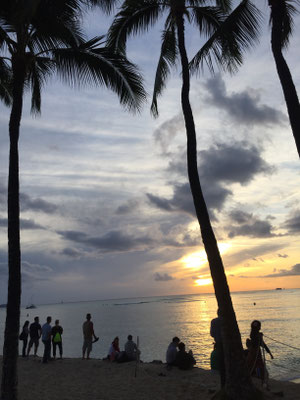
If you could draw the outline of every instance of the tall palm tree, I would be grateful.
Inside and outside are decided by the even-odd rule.
[[[159,18],[166,14],[164,29],[162,36],[161,52],[156,73],[153,98],[151,109],[154,115],[158,116],[157,96],[161,94],[171,67],[175,65],[178,58],[181,64],[182,77],[181,104],[185,122],[187,139],[187,160],[188,174],[192,195],[205,249],[208,259],[218,304],[222,318],[222,326],[224,337],[224,347],[226,359],[226,370],[227,374],[225,388],[226,395],[233,399],[254,399],[256,391],[253,385],[244,360],[241,339],[233,307],[224,268],[203,195],[198,173],[196,134],[192,110],[189,99],[190,81],[189,65],[185,43],[185,25],[186,21],[194,23],[200,33],[212,38],[198,57],[199,61],[204,54],[209,65],[213,62],[212,57],[226,69],[235,70],[242,61],[242,51],[252,43],[257,36],[257,23],[258,11],[249,1],[245,0],[229,15],[231,1],[223,0],[217,0],[214,7],[205,5],[205,0],[125,0],[110,29],[108,36],[108,42],[115,50],[125,54],[127,37],[147,30],[155,24]]]
[[[270,21],[271,29],[271,45],[277,71],[283,91],[288,112],[290,122],[299,157],[300,157],[300,105],[299,100],[292,76],[286,61],[283,55],[282,50],[288,47],[290,37],[293,30],[293,16],[297,11],[293,3],[300,3],[296,0],[269,0],[269,5],[271,9]]]
[[[17,400],[17,365],[21,286],[20,214],[19,205],[19,161],[18,146],[24,94],[26,90],[32,90],[31,105],[32,112],[41,112],[41,90],[48,77],[56,72],[62,80],[72,85],[103,85],[114,91],[118,96],[121,104],[131,110],[138,110],[141,103],[146,97],[136,67],[123,56],[115,54],[108,48],[103,45],[104,37],[97,37],[90,40],[85,40],[80,24],[84,0],[1,0],[0,9],[0,89],[5,88],[8,79],[12,88],[12,103],[9,124],[10,151],[9,157],[8,198],[8,263],[9,269],[7,311],[4,342],[1,393],[1,400]]]

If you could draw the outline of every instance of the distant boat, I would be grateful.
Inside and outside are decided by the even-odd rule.
[[[29,304],[31,305],[27,305],[26,308],[27,309],[36,309],[37,307],[33,304]]]
[[[282,290],[282,288],[276,288],[276,290]]]

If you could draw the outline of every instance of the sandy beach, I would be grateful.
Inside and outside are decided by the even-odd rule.
[[[73,359],[67,359],[52,361],[47,364],[42,364],[40,358],[29,357],[29,359],[19,359],[19,400],[29,400],[41,398],[45,400],[82,400],[86,399],[117,400],[127,399],[136,400],[172,400],[177,399],[192,400],[197,399],[206,400],[210,399],[219,387],[219,377],[206,370],[198,368],[188,371],[181,371],[176,368],[167,371],[165,364],[143,363],[138,366],[137,374],[135,378],[135,363],[128,363],[120,364],[94,359],[89,360]],[[295,400],[300,399],[300,384],[270,380],[270,391],[266,393],[266,399],[274,399],[283,398],[287,400]]]

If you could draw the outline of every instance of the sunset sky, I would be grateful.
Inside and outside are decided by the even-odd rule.
[[[213,292],[213,288],[187,181],[185,132],[180,105],[180,67],[173,71],[167,89],[159,100],[159,119],[152,118],[149,110],[155,71],[160,49],[161,25],[145,35],[130,39],[127,57],[141,67],[149,100],[139,115],[129,114],[120,106],[116,95],[103,88],[86,88],[80,91],[69,88],[53,78],[43,90],[41,117],[31,117],[28,95],[26,99],[21,127],[20,150],[21,233],[23,284],[22,304],[32,301],[37,303],[174,294]],[[264,15],[260,40],[256,47],[245,55],[244,65],[235,76],[216,74],[213,78],[207,71],[191,80],[191,99],[197,131],[200,178],[230,285],[231,291],[300,287],[299,235],[300,231],[299,161],[270,47],[269,12],[268,1],[256,1]],[[0,104],[0,303],[6,302],[7,270],[7,220],[8,126],[9,110]],[[300,15],[295,20],[295,31],[286,55],[299,95],[300,91]],[[96,11],[86,17],[88,37],[105,34],[112,19]],[[203,43],[195,30],[187,29],[186,45],[190,59]]]

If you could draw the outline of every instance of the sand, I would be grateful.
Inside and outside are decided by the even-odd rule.
[[[18,366],[19,376],[19,400],[26,400],[40,399],[47,400],[130,400],[193,400],[197,399],[206,400],[210,399],[219,387],[219,377],[211,372],[198,368],[188,371],[181,371],[176,368],[167,371],[165,364],[142,363],[138,366],[136,378],[135,373],[135,362],[120,364],[94,359],[87,360],[75,359],[67,359],[51,361],[47,364],[42,364],[40,358],[31,356],[27,359],[20,358]],[[266,393],[266,399],[277,399],[282,397],[286,400],[300,400],[300,384],[270,380],[270,391]]]

